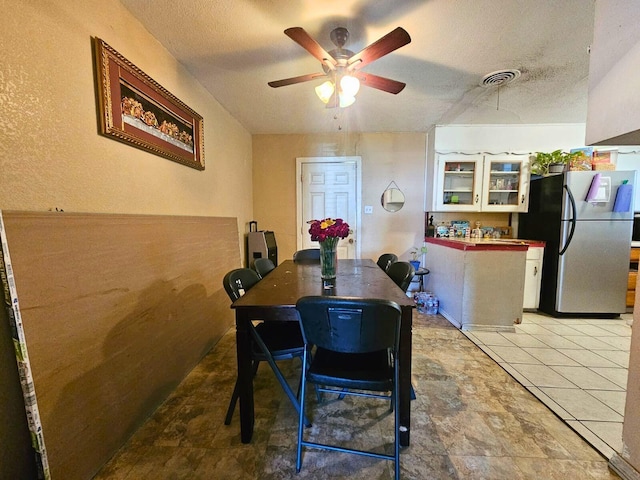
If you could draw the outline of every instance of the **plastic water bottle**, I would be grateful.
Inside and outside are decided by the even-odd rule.
[[[425,299],[425,295],[423,292],[419,292],[414,295],[414,302],[415,300],[417,310],[421,313],[425,313],[426,311]]]
[[[432,294],[427,298],[426,303],[426,314],[432,315],[436,315],[438,313],[439,305],[439,301],[437,297]]]
[[[418,294],[417,302],[416,303],[416,307],[419,313],[424,313],[426,307],[425,306],[424,299],[422,295],[420,294]]]

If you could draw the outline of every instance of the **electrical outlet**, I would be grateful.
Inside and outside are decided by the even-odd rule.
[[[367,214],[372,214],[373,212],[373,206],[369,205],[366,205],[364,208],[364,213]]]

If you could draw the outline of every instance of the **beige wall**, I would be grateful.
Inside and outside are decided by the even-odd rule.
[[[53,0],[45,2],[6,1],[1,18],[2,52],[0,59],[0,125],[2,140],[0,154],[1,177],[0,209],[46,210],[55,207],[74,212],[93,212],[228,216],[236,216],[244,223],[251,215],[251,137],[116,0]],[[98,135],[91,39],[92,35],[101,38],[204,117],[206,170],[199,171]]]
[[[217,216],[237,217],[240,231],[253,216],[251,135],[201,87],[174,58],[115,0],[0,0],[0,129],[0,209],[44,211],[56,207],[69,212],[101,212]],[[91,36],[101,38],[204,117],[206,170],[199,171],[98,135]],[[15,361],[4,356],[0,369],[0,410],[5,428],[0,429],[0,478],[32,478],[32,458],[28,451],[25,420],[14,416],[24,414],[15,373]],[[2,345],[10,344],[7,328],[1,328]],[[0,315],[0,322],[6,323],[5,315]]]
[[[361,257],[377,259],[380,254],[387,252],[397,253],[404,260],[410,259],[408,253],[412,246],[421,246],[424,233],[424,210],[426,133],[391,134],[387,133],[338,133],[325,135],[257,135],[253,137],[254,214],[259,228],[274,231],[278,248],[278,262],[290,259],[296,249],[296,158],[322,156],[360,156],[362,160],[362,206],[373,205],[373,214],[362,214],[361,243]],[[381,208],[380,196],[393,180],[406,196],[405,206],[399,212],[391,213]]]

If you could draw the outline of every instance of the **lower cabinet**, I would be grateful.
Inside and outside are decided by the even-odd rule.
[[[466,331],[496,331],[515,332],[514,325],[522,322],[522,299],[524,288],[524,275],[526,260],[526,251],[519,245],[513,245],[470,240],[452,240],[436,238],[427,238],[429,253],[429,289],[439,298],[439,313],[456,327]]]
[[[534,310],[538,308],[540,295],[541,283],[541,279],[543,259],[544,247],[536,247],[530,246],[527,252],[526,261],[523,305],[523,309]]]
[[[638,273],[638,265],[640,257],[640,248],[631,248],[630,257],[630,265],[626,298],[626,307],[631,310],[632,310],[634,306],[635,298],[636,282]]]

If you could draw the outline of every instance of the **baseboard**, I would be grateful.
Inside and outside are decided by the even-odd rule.
[[[611,458],[609,461],[609,467],[613,470],[624,480],[640,480],[640,473],[622,457],[616,453]]]
[[[514,333],[516,328],[512,325],[503,326],[505,325],[496,325],[474,324],[465,324],[461,326],[461,330],[465,331],[469,331],[473,333],[474,331],[495,332],[499,332]]]

